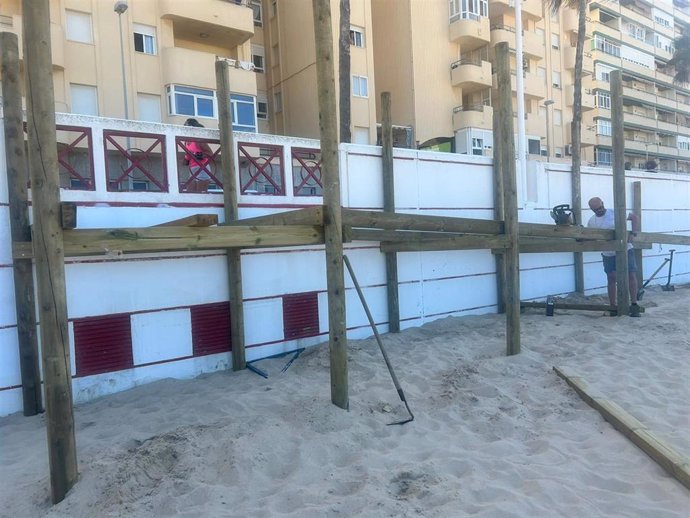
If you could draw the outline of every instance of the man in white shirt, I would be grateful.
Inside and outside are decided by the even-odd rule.
[[[615,224],[614,211],[611,209],[606,209],[602,200],[598,196],[589,200],[589,207],[595,213],[590,219],[587,226],[591,228],[611,229],[615,229]],[[616,306],[616,297],[617,293],[616,280],[616,252],[612,251],[604,251],[602,254],[604,269],[607,276],[607,288],[609,300],[612,306]],[[630,316],[635,317],[640,317],[640,309],[637,303],[637,290],[636,263],[632,244],[628,242],[628,269],[629,287],[631,299]],[[633,232],[638,231],[637,224],[637,217],[631,212],[626,219],[632,221]],[[613,317],[617,312],[611,311]]]

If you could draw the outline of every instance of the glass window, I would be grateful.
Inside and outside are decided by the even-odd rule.
[[[66,36],[67,40],[91,44],[93,43],[92,22],[91,14],[70,10],[66,10]]]
[[[147,54],[154,55],[156,54],[156,39],[155,37],[156,31],[155,27],[138,24],[133,24],[134,45],[135,51]]]
[[[552,71],[552,83],[554,88],[561,88],[561,76],[560,72],[556,71]]]
[[[560,47],[560,42],[559,35],[555,33],[551,33],[551,43],[552,49],[558,50]]]
[[[282,92],[275,92],[274,95],[274,112],[276,113],[281,112],[283,108],[282,105]]]
[[[211,90],[175,85],[171,85],[167,87],[168,95],[168,99],[169,115],[182,115],[212,118],[216,118],[215,105],[215,92]]]
[[[252,61],[254,65],[256,72],[263,73],[265,65],[264,66],[265,60],[265,51],[263,46],[257,45],[252,45]]]
[[[352,92],[353,96],[358,97],[368,97],[368,78],[365,76],[353,76],[352,87]]]
[[[562,110],[558,109],[554,109],[554,125],[559,126],[563,125],[562,124]]]
[[[260,0],[251,0],[251,7],[253,11],[253,21],[255,26],[262,26],[262,8]]]
[[[597,127],[597,135],[612,136],[612,126],[611,121],[603,119],[598,119],[596,129]]]
[[[257,123],[256,116],[255,98],[251,96],[236,94],[232,94],[231,99],[233,126],[233,130],[239,131],[256,132]]]
[[[598,91],[596,95],[596,103],[597,107],[607,109],[611,109],[611,102],[610,93],[602,91]]]
[[[95,86],[82,85],[76,84],[70,84],[71,104],[71,113],[98,116],[99,114],[98,107],[97,90]]]
[[[257,98],[257,119],[268,120],[268,101],[266,96],[260,94]]]
[[[356,27],[351,27],[349,35],[350,39],[350,45],[357,47],[364,48],[365,46],[364,32],[363,29]]]
[[[137,94],[138,114],[138,119],[143,121],[154,122],[161,122],[161,101],[160,96],[139,93]]]

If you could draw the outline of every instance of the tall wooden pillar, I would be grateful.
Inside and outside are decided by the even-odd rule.
[[[509,48],[507,42],[502,42],[495,46],[498,93],[498,114],[497,127],[500,133],[494,137],[495,147],[498,151],[498,158],[503,179],[503,199],[505,232],[508,242],[508,247],[505,252],[505,275],[504,298],[505,299],[507,355],[514,355],[520,353],[520,299],[519,266],[518,218],[516,174],[516,160],[514,147],[515,137],[513,129],[513,118]]]
[[[19,74],[20,73],[17,36],[9,32],[1,32],[0,39],[2,88],[3,96],[5,154],[8,180],[8,195],[10,208],[11,242],[31,242],[31,233],[28,216],[27,167],[24,140],[22,104]],[[43,411],[37,335],[32,260],[15,259],[13,271],[14,279],[18,339],[24,415],[29,417]]]
[[[636,215],[638,223],[638,228],[633,230],[641,231],[642,227],[642,203],[641,182],[636,180],[633,184],[633,213]],[[643,263],[643,250],[638,248],[634,250],[637,269],[636,274],[639,288],[641,288],[644,282]]]
[[[391,108],[391,92],[382,92],[381,97],[382,121],[382,155],[383,201],[384,212],[395,213],[395,200],[394,177],[392,119]],[[398,283],[397,254],[393,252],[385,252],[389,328],[390,332],[396,333],[400,331],[400,317]]]
[[[328,303],[331,386],[331,397],[334,404],[344,409],[349,408],[345,292],[344,282],[341,199],[338,154],[336,97],[334,63],[334,52],[332,32],[331,0],[312,0],[316,51],[316,63],[322,166],[322,173],[324,185],[324,226]]]
[[[627,242],[627,223],[624,154],[624,124],[622,94],[622,72],[618,70],[613,70],[610,76],[612,127],[613,166],[613,185],[615,228],[615,237],[617,244],[616,261],[617,283],[617,296],[618,316],[628,315],[630,302],[628,271]]]
[[[226,222],[234,221],[239,219],[238,208],[238,193],[234,153],[235,149],[232,126],[232,116],[230,98],[229,71],[229,64],[225,59],[216,60],[215,67],[218,101],[221,156],[224,202],[224,213]],[[241,257],[241,250],[237,248],[232,248],[227,250],[231,331],[232,357],[233,370],[238,371],[246,368],[242,278]]]
[[[504,204],[502,163],[499,154],[500,145],[494,145],[493,170],[493,189],[494,219],[504,222]],[[505,313],[504,286],[506,281],[505,272],[505,258],[503,253],[494,253],[493,256],[495,261],[496,279],[497,312],[500,314]],[[497,106],[493,113],[493,134],[495,138],[495,142],[499,142],[499,136],[501,133],[499,126],[499,110]]]
[[[49,11],[49,0],[23,0],[22,4],[29,150],[28,154],[32,191],[33,217],[33,245],[36,273],[43,369],[45,389],[46,419],[52,500],[55,504],[61,501],[76,482],[78,475],[73,413],[65,282],[63,236],[60,218],[60,200],[52,68]]]

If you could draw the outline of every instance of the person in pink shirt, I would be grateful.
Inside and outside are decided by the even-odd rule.
[[[213,153],[209,146],[206,142],[199,142],[192,140],[184,142],[187,152],[184,157],[184,164],[189,166],[190,173],[193,178],[189,185],[187,191],[201,193],[207,192],[211,178],[208,171],[210,159]],[[205,127],[194,118],[190,118],[185,121],[184,126],[195,127]]]

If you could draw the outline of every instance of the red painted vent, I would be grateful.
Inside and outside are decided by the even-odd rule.
[[[222,302],[195,306],[191,307],[192,336],[193,344],[193,352],[194,356],[200,356],[230,351],[231,350],[230,327],[230,306],[229,302]]]
[[[133,367],[133,360],[130,315],[126,314],[112,315],[86,318],[74,320],[74,329],[76,372],[76,376],[85,376],[128,369]]]
[[[318,303],[317,292],[307,292],[305,293],[283,295],[283,322],[285,339],[294,339],[319,335],[319,326]]]

